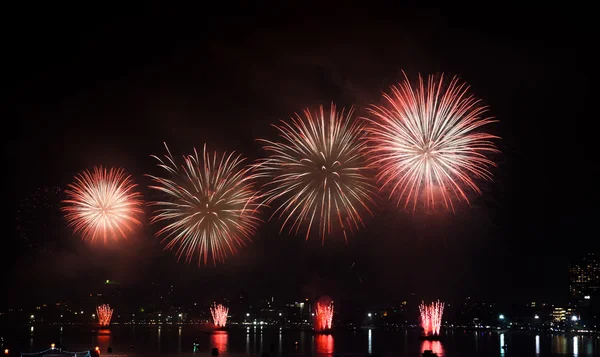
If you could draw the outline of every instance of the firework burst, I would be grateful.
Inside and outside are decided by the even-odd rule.
[[[113,313],[114,310],[107,304],[103,304],[103,305],[98,306],[96,310],[99,323],[101,326],[105,327],[109,326]]]
[[[220,155],[215,152],[211,155],[204,149],[201,157],[194,148],[194,155],[183,156],[183,165],[178,165],[165,144],[167,154],[162,158],[153,155],[159,162],[158,166],[166,171],[168,178],[148,175],[154,182],[151,188],[166,194],[166,200],[150,203],[158,207],[152,219],[152,223],[166,221],[167,225],[158,232],[156,236],[163,236],[163,241],[168,241],[165,248],[170,250],[176,247],[178,259],[184,256],[187,263],[191,262],[194,256],[198,255],[198,265],[207,264],[209,252],[212,257],[213,263],[222,262],[228,253],[235,254],[238,247],[243,246],[255,232],[260,222],[256,214],[259,196],[254,188],[254,175],[249,167],[244,167],[242,157],[233,153]]]
[[[227,320],[228,316],[228,308],[227,308],[221,304],[218,304],[214,303],[210,310],[213,320],[214,325],[218,327],[225,327],[226,325]]]
[[[425,335],[439,335],[442,322],[442,318],[444,307],[444,303],[439,301],[426,305],[423,301],[419,307],[421,319],[421,324],[424,330]]]
[[[334,309],[333,302],[329,301],[319,301],[316,306],[315,313],[315,327],[314,325],[315,330],[320,332],[330,330],[332,327]]]
[[[143,212],[142,207],[141,193],[135,191],[136,185],[123,169],[106,169],[98,166],[91,172],[86,170],[75,177],[75,182],[69,185],[65,192],[67,199],[63,201],[64,206],[62,207],[67,223],[76,233],[80,233],[84,240],[94,241],[102,237],[106,244],[109,239],[126,238],[127,234],[133,231],[135,227],[142,224],[138,218]]]
[[[406,77],[404,82],[391,88],[391,94],[383,94],[389,108],[374,105],[369,111],[372,116],[368,121],[369,140],[373,166],[378,168],[378,182],[385,188],[390,188],[390,197],[397,195],[397,206],[402,204],[405,209],[412,203],[412,210],[416,210],[417,202],[423,200],[426,209],[435,209],[437,200],[441,200],[447,209],[454,209],[454,202],[469,202],[466,191],[469,189],[481,195],[481,190],[477,185],[476,180],[492,180],[490,168],[497,165],[488,158],[488,154],[498,152],[492,141],[498,137],[481,131],[482,127],[493,122],[492,118],[484,116],[488,109],[482,105],[480,100],[469,94],[469,87],[455,77],[447,84],[442,76],[437,81],[434,76],[429,76],[426,82],[419,75],[418,88],[413,88]]]
[[[330,113],[325,113],[322,106],[316,114],[305,109],[304,117],[297,115],[289,122],[281,121],[280,125],[274,125],[280,136],[280,142],[260,140],[269,156],[257,165],[260,175],[269,179],[265,186],[265,203],[269,205],[275,201],[280,202],[272,215],[279,214],[279,218],[285,217],[280,232],[289,224],[289,231],[297,233],[303,223],[307,224],[306,239],[308,239],[313,226],[318,226],[318,231],[323,241],[336,228],[341,229],[346,240],[347,236],[346,230],[358,229],[363,223],[359,212],[364,209],[370,212],[368,203],[372,203],[372,187],[366,176],[366,163],[363,157],[366,149],[366,143],[362,124],[352,120],[352,109],[346,115],[343,110],[339,113],[332,103]]]

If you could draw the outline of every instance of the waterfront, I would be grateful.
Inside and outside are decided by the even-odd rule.
[[[227,330],[208,333],[197,325],[135,325],[114,326],[108,331],[96,331],[84,325],[68,325],[47,327],[37,326],[31,331],[30,327],[15,329],[1,329],[6,345],[11,345],[14,352],[19,344],[23,352],[39,351],[48,348],[52,342],[71,351],[85,350],[98,346],[105,356],[109,345],[113,351],[112,355],[151,356],[192,355],[194,342],[198,343],[198,355],[209,355],[211,348],[218,348],[221,356],[244,355],[259,355],[264,352],[277,355],[332,356],[365,356],[369,354],[379,354],[383,356],[421,356],[422,350],[431,349],[441,357],[504,356],[592,356],[600,353],[600,338],[595,336],[578,336],[509,332],[504,333],[492,332],[454,331],[442,332],[442,341],[419,341],[417,332],[408,330],[388,331],[379,329],[337,330],[331,335],[314,335],[309,331],[289,330],[272,327],[232,327]]]

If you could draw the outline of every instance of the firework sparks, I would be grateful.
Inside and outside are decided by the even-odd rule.
[[[372,203],[372,187],[365,175],[366,165],[363,155],[367,147],[362,124],[352,120],[352,109],[345,115],[344,110],[337,112],[333,103],[330,112],[326,114],[323,109],[313,114],[308,110],[304,111],[305,116],[296,115],[290,122],[282,121],[280,125],[274,125],[282,140],[275,142],[260,139],[269,156],[258,164],[258,173],[271,180],[264,185],[267,205],[277,200],[282,201],[272,215],[279,214],[279,218],[285,217],[280,232],[289,224],[289,231],[297,234],[302,223],[307,223],[306,239],[308,239],[313,225],[318,225],[318,231],[323,241],[326,235],[332,234],[334,227],[342,230],[347,240],[346,228],[352,231],[359,228],[359,224],[364,225],[359,212],[363,208],[370,212],[368,203]]]
[[[390,198],[396,193],[398,206],[402,204],[405,209],[412,203],[414,212],[418,201],[424,200],[425,209],[434,209],[440,196],[446,208],[454,210],[454,201],[463,201],[469,203],[466,192],[467,188],[479,194],[482,192],[475,181],[493,179],[489,168],[497,165],[486,156],[498,151],[492,141],[498,137],[480,131],[482,127],[496,121],[483,115],[489,110],[479,100],[469,93],[469,87],[455,77],[446,85],[443,75],[437,82],[433,76],[429,76],[427,83],[419,76],[418,88],[413,88],[407,78],[398,86],[391,87],[391,94],[383,94],[390,108],[374,105],[369,111],[373,117],[368,120],[371,146],[370,153],[374,159],[373,166],[379,168],[378,181],[383,187],[391,187]]]
[[[210,310],[212,317],[214,325],[218,327],[225,327],[226,325],[228,314],[228,308],[227,308],[221,304],[218,304],[214,303]]]
[[[254,188],[255,175],[251,173],[251,168],[242,166],[244,160],[233,153],[220,155],[215,152],[211,155],[204,149],[201,157],[194,148],[194,155],[183,156],[183,164],[179,166],[165,145],[168,154],[162,159],[153,155],[159,162],[158,166],[164,169],[169,174],[168,178],[148,175],[156,184],[149,187],[167,195],[167,200],[154,202],[151,204],[159,207],[152,219],[152,223],[164,221],[169,223],[158,232],[156,236],[163,236],[163,242],[168,241],[165,248],[170,250],[177,246],[178,261],[183,255],[187,263],[191,262],[194,256],[198,254],[198,265],[207,264],[209,252],[212,257],[213,263],[222,262],[228,253],[235,254],[238,247],[243,246],[255,232],[260,222],[257,213],[259,196]]]
[[[127,234],[133,231],[135,226],[142,225],[138,218],[143,212],[141,208],[142,204],[141,194],[135,191],[136,185],[123,169],[108,169],[97,167],[91,172],[86,170],[75,177],[75,182],[69,185],[66,191],[67,199],[63,201],[65,215],[68,225],[72,227],[75,233],[80,233],[84,240],[94,241],[102,237],[105,243],[110,239],[126,238]]]
[[[317,331],[323,331],[330,330],[332,327],[334,308],[332,301],[319,301],[316,306],[315,313],[315,322],[314,329]]]
[[[96,310],[98,319],[100,325],[105,327],[109,325],[112,318],[113,312],[114,311],[108,304],[104,304],[99,306],[98,306]]]
[[[439,335],[442,322],[442,318],[444,307],[444,303],[439,301],[426,305],[423,301],[419,307],[421,318],[421,324],[424,330],[425,335]]]

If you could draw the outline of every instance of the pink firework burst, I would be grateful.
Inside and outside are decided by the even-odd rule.
[[[142,204],[141,194],[135,191],[136,185],[123,169],[107,169],[96,166],[92,172],[86,170],[75,177],[75,181],[65,191],[67,199],[63,201],[64,206],[62,208],[68,225],[73,228],[75,233],[81,233],[82,238],[93,242],[99,238],[103,239],[105,243],[110,239],[126,238],[127,234],[133,231],[135,227],[141,225],[139,217],[143,212],[141,208]]]
[[[442,318],[444,307],[444,303],[439,301],[426,305],[423,301],[419,306],[421,321],[421,326],[423,327],[425,335],[439,335],[442,322]]]
[[[227,308],[221,304],[218,304],[214,303],[210,310],[212,317],[214,325],[218,327],[225,327],[226,325],[228,314],[228,308]]]
[[[488,109],[476,97],[469,93],[469,87],[455,77],[447,83],[442,75],[438,80],[433,76],[429,76],[426,82],[419,75],[418,86],[414,89],[405,74],[405,80],[397,86],[391,87],[391,93],[384,95],[387,106],[372,106],[369,110],[371,117],[367,118],[370,144],[370,153],[373,158],[372,165],[378,169],[378,181],[382,187],[390,189],[390,197],[397,195],[397,205],[402,205],[405,209],[412,203],[412,210],[416,210],[417,202],[424,201],[424,205],[427,210],[436,208],[436,201],[441,200],[446,208],[454,210],[455,201],[469,203],[466,190],[482,193],[476,181],[493,179],[490,168],[497,165],[487,156],[498,151],[492,140],[499,137],[481,131],[482,127],[494,122],[493,118],[484,116]]]

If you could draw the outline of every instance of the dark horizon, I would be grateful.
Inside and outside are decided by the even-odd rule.
[[[580,182],[593,176],[594,131],[586,120],[591,116],[591,21],[558,8],[533,13],[504,9],[476,16],[455,10],[332,9],[326,6],[316,13],[311,9],[268,9],[249,6],[228,18],[150,6],[122,10],[121,16],[99,12],[72,17],[63,9],[14,9],[8,27],[19,25],[17,33],[7,38],[9,59],[8,108],[4,117],[10,125],[4,150],[12,176],[7,187],[12,212],[11,239],[7,239],[2,260],[8,303],[23,302],[52,293],[53,287],[85,291],[92,281],[114,280],[147,282],[158,279],[188,285],[191,295],[207,291],[270,291],[281,294],[313,293],[390,301],[412,293],[425,297],[450,299],[470,295],[499,301],[558,300],[568,297],[567,269],[569,260],[600,249],[593,237],[597,186]],[[264,155],[255,139],[277,135],[270,125],[305,109],[334,102],[340,107],[356,106],[356,116],[364,115],[367,104],[379,102],[381,93],[402,79],[402,70],[414,81],[418,74],[454,73],[471,85],[472,92],[483,99],[499,122],[490,128],[501,138],[493,182],[483,185],[484,194],[454,214],[410,215],[387,202],[346,245],[341,237],[322,241],[278,233],[279,225],[273,220],[262,225],[250,244],[216,267],[179,264],[173,252],[164,252],[147,218],[138,235],[113,247],[90,247],[69,231],[60,217],[39,209],[24,219],[19,212],[24,200],[42,187],[66,187],[76,173],[97,165],[123,167],[132,175],[146,198],[150,196],[146,174],[158,172],[151,154],[164,154],[164,141],[176,156],[207,144],[210,149],[242,152],[251,161]],[[16,228],[16,219],[31,220],[36,249],[30,249]],[[43,290],[32,294],[27,287]]]

